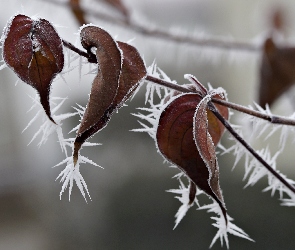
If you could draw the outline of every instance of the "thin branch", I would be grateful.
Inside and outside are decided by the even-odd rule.
[[[258,161],[282,183],[295,194],[295,188],[289,183],[275,170],[252,148],[237,132],[233,129],[226,119],[225,120],[222,116],[212,103],[213,102],[209,102],[208,105],[209,108],[214,114],[222,123],[226,128],[235,138],[237,140],[255,157]]]
[[[233,103],[223,100],[212,98],[212,102],[222,105],[240,112],[245,113],[249,115],[254,116],[258,118],[263,119],[270,122],[274,124],[278,124],[285,125],[295,126],[295,120],[285,117],[281,116],[269,115],[246,107],[238,104]],[[185,93],[193,93],[191,92],[199,93],[189,89],[188,89],[180,85],[175,84],[171,82],[168,82],[164,80],[148,75],[146,78],[146,80],[169,88],[178,91]]]
[[[162,86],[167,87],[174,90],[185,93],[190,93],[195,92],[182,86],[171,82],[166,81],[162,79],[149,75],[147,75],[145,79],[146,80],[150,82],[152,82]]]
[[[97,59],[95,55],[90,52],[86,53],[88,52],[83,51],[76,47],[72,44],[64,40],[62,40],[64,46],[80,55],[81,56],[85,57],[86,58],[87,58],[90,63],[97,63]]]
[[[154,28],[150,28],[141,24],[135,23],[130,20],[115,18],[111,16],[93,9],[82,8],[79,6],[70,5],[72,10],[78,9],[75,11],[82,11],[88,15],[121,27],[129,29],[142,35],[159,39],[171,41],[175,42],[180,43],[188,44],[201,47],[208,47],[227,50],[231,50],[244,51],[252,53],[256,53],[261,51],[261,46],[254,43],[242,41],[235,41],[230,39],[207,37],[208,38],[200,37],[198,38],[190,36],[181,35],[177,35],[167,31]],[[43,0],[44,2],[48,2],[57,5],[69,8],[69,3],[53,0]]]
[[[249,115],[254,116],[258,118],[263,119],[271,123],[284,125],[295,126],[295,120],[286,117],[266,114],[246,107],[238,104],[233,103],[223,100],[212,98],[212,102],[222,105],[240,112],[245,113]],[[147,75],[145,79],[146,80],[168,88],[173,89],[180,92],[187,93],[199,93],[192,90],[177,84],[170,82],[164,80],[150,75]],[[90,63],[97,63],[97,59],[95,55],[90,52],[86,52],[81,50],[70,43],[64,40],[62,40],[65,47],[67,47],[81,56],[87,58]]]

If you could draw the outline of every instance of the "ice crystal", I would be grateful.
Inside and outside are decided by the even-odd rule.
[[[171,189],[166,191],[177,194],[182,196],[175,196],[175,198],[179,200],[182,204],[178,210],[175,216],[176,217],[174,229],[175,229],[186,214],[189,209],[195,204],[193,203],[190,204],[189,196],[190,188],[190,186],[186,187],[181,180],[180,178],[179,180],[180,184],[179,189]],[[197,201],[197,196],[202,193],[203,193],[201,190],[197,189],[197,190],[196,196],[194,201],[199,207],[198,199]]]
[[[79,155],[78,161],[77,161],[76,165],[74,165],[72,156],[68,157],[53,167],[57,167],[66,164],[66,167],[61,172],[56,179],[60,178],[60,182],[63,182],[62,188],[60,194],[60,200],[63,193],[67,188],[69,185],[69,201],[71,200],[70,199],[74,182],[75,182],[77,186],[85,200],[87,202],[86,196],[86,192],[91,201],[91,197],[89,193],[87,185],[83,177],[80,172],[80,164],[83,164],[88,163],[95,166],[102,168],[101,166],[97,165],[97,164],[86,157]]]
[[[27,130],[35,121],[42,121],[42,123],[38,130],[34,135],[29,143],[30,145],[38,136],[42,136],[38,144],[39,147],[47,142],[49,136],[55,132],[57,133],[59,143],[61,148],[63,152],[67,155],[66,145],[64,143],[64,138],[62,130],[62,121],[78,114],[77,112],[56,115],[57,112],[61,107],[67,98],[51,97],[51,103],[54,107],[51,111],[52,116],[56,123],[56,124],[49,120],[42,107],[40,103],[37,95],[34,99],[32,97],[33,103],[32,107],[27,111],[29,112],[35,109],[36,115],[32,118],[23,131],[23,132]]]
[[[218,230],[210,245],[210,248],[214,245],[218,238],[220,239],[221,245],[222,247],[223,245],[223,241],[224,241],[228,249],[229,247],[228,233],[248,240],[253,241],[243,230],[232,223],[233,219],[228,214],[227,217],[228,221],[226,225],[220,206],[215,200],[211,200],[214,202],[211,204],[202,206],[197,209],[202,210],[207,210],[207,212],[213,212],[217,214],[219,216],[215,217],[211,217],[211,219],[215,220],[215,221],[212,225],[217,228],[218,228]]]
[[[161,90],[165,91],[164,92],[164,96],[167,96],[172,91],[159,85],[157,85],[153,83],[147,82],[146,86],[145,103],[149,102],[152,106],[154,103],[154,95],[155,91],[157,95],[159,98],[162,98],[162,95]],[[172,83],[176,84],[176,81],[172,81],[160,68],[159,69],[154,61],[147,69],[147,74],[154,77],[159,78]]]
[[[235,141],[235,144],[227,149],[223,149],[223,153],[232,153],[235,157],[234,167],[241,160],[244,155],[244,161],[245,173],[243,179],[247,181],[246,187],[255,185],[259,180],[265,177],[268,181],[268,186],[262,190],[265,192],[269,190],[272,196],[278,191],[281,202],[282,200],[282,205],[287,206],[295,206],[295,196],[292,191],[288,188],[278,179],[262,165],[260,161],[253,157],[244,147],[244,146],[237,141],[232,137],[229,138]],[[252,124],[251,136],[256,139],[260,137],[266,131],[264,128],[265,125],[272,126],[270,132],[268,132],[272,134],[280,129],[281,131],[280,139],[278,143],[276,152],[272,155],[268,147],[263,148],[260,150],[256,150],[257,154],[272,168],[287,182],[292,186],[295,186],[295,181],[288,178],[277,170],[276,163],[278,157],[282,152],[285,146],[288,135],[293,129],[293,127],[287,126],[277,125],[273,125],[266,121],[255,118],[251,118]],[[267,106],[265,111],[260,106],[256,105],[256,109],[265,114],[272,115]],[[242,138],[244,137],[243,132],[240,127],[235,125],[236,130]],[[293,114],[290,118],[294,118]]]

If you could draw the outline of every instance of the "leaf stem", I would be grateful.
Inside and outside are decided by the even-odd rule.
[[[80,55],[81,56],[85,57],[86,58],[87,58],[90,63],[97,63],[97,59],[95,55],[91,53],[88,53],[84,51],[79,49],[69,42],[65,41],[67,40],[62,40],[64,46]]]
[[[220,121],[231,134],[258,160],[261,164],[288,188],[295,194],[295,188],[289,183],[274,169],[251,147],[232,127],[226,119],[224,119],[217,109],[215,107],[212,102],[208,102],[208,107]]]

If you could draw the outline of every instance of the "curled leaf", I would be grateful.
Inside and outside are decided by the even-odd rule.
[[[209,115],[207,115],[207,105],[211,98],[209,95],[201,100],[196,109],[194,116],[194,127],[193,131],[195,144],[196,144],[198,151],[206,166],[208,170],[209,174],[208,183],[210,188],[213,193],[213,198],[217,201],[221,208],[223,212],[225,219],[226,217],[225,206],[223,198],[219,184],[219,168],[216,156],[215,150],[215,146],[219,141],[224,130],[224,128],[210,111]],[[223,108],[224,112],[228,108]],[[209,127],[211,132],[209,132]]]
[[[85,140],[104,127],[109,120],[111,111],[109,109],[117,93],[122,66],[122,56],[117,44],[107,31],[95,26],[86,26],[80,31],[81,44],[90,53],[92,48],[96,48],[96,56],[99,62],[97,75],[93,81],[89,100],[77,134],[77,137],[74,144],[74,158],[76,163],[78,156],[78,152]]]
[[[146,76],[146,69],[143,61],[138,52],[133,46],[120,42],[117,43],[105,30],[95,26],[86,26],[81,31],[81,42],[84,48],[90,51],[92,47],[96,47],[96,56],[99,63],[99,68],[98,73],[93,82],[89,101],[78,132],[74,145],[74,158],[76,163],[78,156],[78,152],[85,141],[91,136],[106,126],[114,111],[120,108],[136,88],[141,80]]]
[[[62,41],[53,26],[46,19],[40,19],[34,20],[24,15],[17,15],[9,21],[4,31],[3,54],[3,58],[6,64],[16,73],[19,78],[36,89],[40,96],[40,101],[49,119],[54,122],[51,116],[49,100],[50,88],[52,81],[57,74],[62,71],[64,63],[64,57],[62,45]]]
[[[217,161],[215,154],[215,146],[220,139],[224,129],[222,124],[216,118],[211,111],[206,110],[206,102],[202,103],[202,98],[197,94],[190,93],[177,96],[168,102],[166,107],[160,115],[156,137],[159,150],[165,158],[177,166],[188,176],[191,181],[211,197],[218,202],[223,211],[226,219],[225,207],[219,187],[219,177]],[[217,107],[226,119],[228,118],[228,109],[221,106]],[[194,188],[191,185],[191,192],[190,197],[193,197]],[[199,128],[197,123],[201,123]],[[212,140],[209,139],[211,136]]]

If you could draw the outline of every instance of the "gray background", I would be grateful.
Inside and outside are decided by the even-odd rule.
[[[195,211],[196,207],[192,208],[176,229],[172,231],[174,224],[174,216],[180,204],[167,189],[178,188],[178,182],[171,178],[177,171],[168,167],[157,153],[153,141],[147,134],[130,132],[131,129],[140,127],[135,118],[129,114],[136,112],[136,107],[144,106],[144,87],[135,99],[113,116],[107,128],[90,140],[104,145],[84,150],[81,153],[105,168],[104,170],[89,165],[81,166],[81,172],[88,185],[92,200],[87,205],[75,186],[69,203],[67,191],[59,201],[60,182],[55,180],[62,168],[50,168],[65,158],[61,152],[55,135],[41,148],[36,147],[38,141],[26,146],[38,128],[38,124],[22,133],[22,131],[33,116],[28,110],[32,104],[28,95],[35,96],[34,90],[25,84],[19,83],[15,87],[16,77],[9,69],[4,69],[0,75],[0,249],[190,249],[207,249],[216,231],[211,225],[210,215],[204,211]],[[294,40],[294,1],[228,1],[126,0],[134,18],[140,21],[150,23],[161,28],[175,30],[194,35],[205,34],[230,37],[240,40],[256,39],[260,41],[268,31],[270,14],[275,6],[281,6],[285,11],[288,22],[287,35],[290,41]],[[194,74],[205,84],[209,82],[215,87],[221,86],[226,89],[230,100],[245,105],[252,104],[256,98],[257,74],[259,63],[259,55],[231,52],[186,45],[152,38],[147,38],[133,32],[90,17],[91,22],[106,28],[119,40],[126,41],[136,38],[132,43],[139,49],[149,66],[155,58],[159,67],[171,77],[181,83],[185,82],[182,76],[187,73]],[[294,208],[281,207],[277,197],[260,191],[266,186],[266,180],[260,181],[256,186],[243,189],[243,164],[238,165],[235,170],[231,171],[234,159],[230,154],[219,158],[221,185],[229,214],[235,219],[235,223],[246,231],[257,242],[254,243],[229,235],[231,249],[294,249]],[[40,1],[1,0],[0,17],[1,30],[12,15],[22,12],[30,16],[36,15],[47,19],[56,25],[58,31],[63,38],[73,43],[77,40],[78,26],[69,9]],[[86,105],[92,76],[83,76],[80,83],[77,71],[66,76],[67,84],[60,80],[53,83],[52,96],[70,97],[64,106],[64,112],[70,112],[75,103]],[[294,145],[290,144],[283,155],[278,160],[278,167],[289,176],[294,178],[294,157],[292,153]],[[289,100],[279,100],[273,108],[274,112],[281,114],[291,114],[293,110]],[[71,119],[64,124],[63,130],[65,134],[78,123],[78,119]],[[85,6],[95,9],[97,5],[90,1],[85,1]],[[232,120],[236,122],[242,121],[241,116],[237,115]],[[219,249],[221,243],[217,242],[211,249]],[[227,145],[227,133],[223,144]],[[255,145],[264,145],[262,140]],[[277,137],[272,143],[276,145]],[[105,6],[99,5],[104,11]]]

